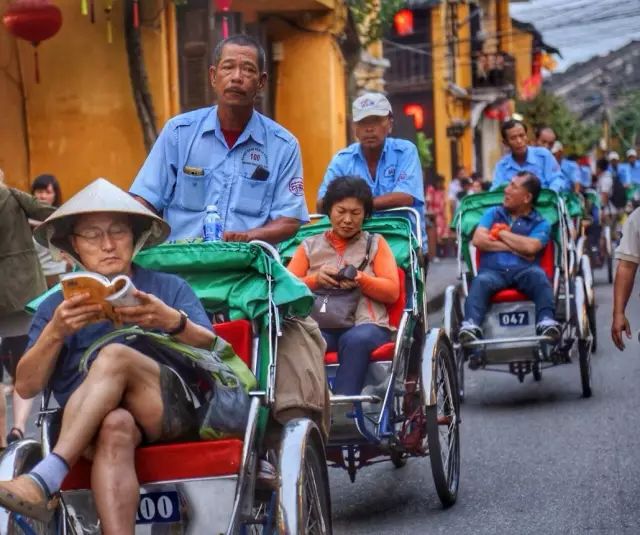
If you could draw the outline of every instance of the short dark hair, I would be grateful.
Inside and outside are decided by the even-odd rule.
[[[535,134],[537,140],[545,130],[550,130],[555,136],[556,134],[554,130],[551,126],[547,125],[541,125],[535,128]]]
[[[597,170],[603,171],[607,171],[609,168],[609,163],[607,159],[605,158],[601,158],[596,161],[596,166]]]
[[[500,129],[503,140],[507,140],[507,131],[519,125],[523,127],[526,133],[529,130],[524,122],[516,119],[508,119],[502,123]]]
[[[264,49],[258,40],[251,36],[244,34],[238,34],[229,37],[218,42],[213,50],[212,65],[216,68],[221,59],[224,47],[228,44],[234,45],[251,47],[255,49],[257,54],[258,64],[260,73],[265,72],[266,66],[266,54]]]
[[[62,203],[62,198],[61,189],[59,183],[54,175],[50,174],[41,174],[34,179],[31,186],[31,194],[33,194],[39,190],[47,190],[50,184],[52,186],[54,193],[54,199],[53,206],[58,206]]]
[[[524,177],[525,179],[522,185],[532,196],[532,204],[535,204],[537,202],[541,189],[541,183],[538,177],[534,173],[527,171],[519,171],[514,177]]]
[[[334,204],[348,198],[355,198],[360,201],[363,205],[365,213],[365,217],[370,217],[373,212],[373,197],[371,189],[365,180],[357,176],[341,176],[334,179],[328,186],[322,202],[322,209],[325,214],[329,215]]]

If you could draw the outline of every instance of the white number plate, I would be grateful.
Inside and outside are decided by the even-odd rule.
[[[136,524],[175,523],[181,520],[179,500],[178,493],[174,491],[168,491],[166,492],[152,492],[141,494],[139,505],[136,517]]]
[[[499,322],[500,326],[507,327],[515,327],[528,325],[530,324],[528,311],[517,311],[519,312],[499,313]]]

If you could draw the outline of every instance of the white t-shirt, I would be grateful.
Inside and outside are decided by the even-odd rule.
[[[597,186],[598,193],[605,193],[611,196],[613,189],[613,177],[609,171],[606,171],[601,174],[598,179]]]
[[[622,237],[618,246],[615,252],[615,258],[619,260],[625,260],[636,264],[640,264],[640,208],[636,208],[626,220],[622,229]]]
[[[458,194],[463,190],[461,182],[458,178],[453,178],[450,183],[448,190],[448,199],[454,201],[458,201]]]

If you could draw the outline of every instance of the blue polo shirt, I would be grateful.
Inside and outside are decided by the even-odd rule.
[[[486,209],[477,226],[489,229],[496,223],[506,223],[511,226],[511,231],[521,235],[539,240],[544,248],[550,239],[551,226],[536,210],[532,210],[528,215],[519,217],[515,221],[502,205]],[[499,252],[482,252],[482,269],[506,270],[519,269],[531,266],[532,262],[520,256],[510,252],[497,251]]]
[[[625,185],[629,185],[633,184],[635,185],[640,184],[640,160],[636,160],[633,165],[629,162],[619,164],[619,169],[620,175],[622,180]]]
[[[580,176],[580,184],[584,187],[589,189],[592,185],[592,172],[590,166],[586,165],[581,165],[583,166],[579,166]]]
[[[372,191],[373,197],[395,192],[405,193],[413,196],[413,207],[420,213],[423,240],[426,244],[426,232],[424,210],[425,202],[424,197],[423,174],[416,146],[408,140],[386,137],[376,171],[375,178],[371,176],[366,160],[362,152],[360,143],[355,143],[340,151],[334,156],[329,165],[318,193],[319,198],[324,198],[328,185],[338,176],[358,176],[366,180]]]
[[[84,375],[79,369],[81,358],[90,345],[101,337],[114,330],[113,324],[107,320],[86,326],[71,336],[66,337],[48,386],[59,404],[62,408],[84,379]],[[177,276],[148,270],[134,265],[132,280],[137,289],[154,295],[173,308],[181,310],[187,313],[191,321],[211,330],[211,324],[204,309],[191,288],[185,281]],[[33,318],[29,333],[28,349],[34,345],[42,331],[52,318],[56,309],[63,301],[63,292],[59,291],[51,295],[40,304]],[[123,339],[121,343],[128,343]]]
[[[228,147],[221,129],[216,106],[196,110],[174,117],[167,122],[129,190],[151,203],[171,226],[170,240],[200,237],[207,205],[216,205],[225,231],[246,231],[260,227],[280,217],[291,217],[303,223],[309,221],[303,189],[302,166],[299,145],[295,137],[277,123],[255,111],[234,146]],[[257,172],[258,167],[262,167],[268,174]]]
[[[511,153],[504,156],[496,165],[493,178],[492,186],[492,190],[496,189],[500,186],[510,182],[514,175],[521,171],[527,171],[536,175],[541,181],[542,187],[551,189],[558,192],[565,191],[570,191],[571,185],[567,182],[563,176],[558,163],[550,151],[543,147],[530,146],[527,148],[526,159],[522,165],[515,161]]]

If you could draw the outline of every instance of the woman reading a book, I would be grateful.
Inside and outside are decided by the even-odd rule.
[[[44,521],[51,517],[55,503],[53,499],[70,468],[90,449],[93,457],[92,488],[103,534],[133,533],[139,492],[134,463],[134,450],[142,441],[155,442],[197,437],[198,427],[194,405],[178,373],[137,349],[127,340],[106,345],[95,356],[86,375],[79,371],[80,358],[91,344],[114,329],[108,306],[91,288],[66,298],[61,291],[53,293],[39,305],[30,330],[28,348],[18,367],[15,387],[23,397],[31,397],[49,388],[63,410],[61,430],[53,451],[27,474],[7,482],[0,482],[0,504],[9,509]],[[135,287],[133,294],[139,305],[113,308],[113,312],[120,321],[167,334],[188,345],[209,349],[214,339],[209,319],[189,285],[177,276],[150,271],[132,264],[132,258],[140,248],[161,243],[170,234],[167,224],[124,192],[103,179],[98,179],[57,209],[35,233],[38,242],[67,253],[86,270],[111,279],[118,275],[127,275]]]

